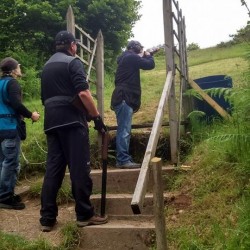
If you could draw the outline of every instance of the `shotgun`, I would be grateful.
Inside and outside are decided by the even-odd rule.
[[[107,175],[107,166],[108,160],[107,162],[108,156],[108,146],[110,138],[108,131],[100,133],[102,134],[102,183],[101,200],[101,217],[103,217],[105,216],[106,200],[106,193]]]

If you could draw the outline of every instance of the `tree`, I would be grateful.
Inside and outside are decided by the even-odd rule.
[[[197,50],[200,49],[199,45],[196,43],[192,43],[187,46],[187,51]]]
[[[98,0],[94,0],[89,4],[88,9],[88,18],[85,24],[87,28],[95,37],[100,29],[101,29],[108,48],[114,50],[115,53],[119,51],[125,45],[132,34],[132,28],[137,20],[139,19],[137,12],[140,5],[138,1],[128,0],[104,0],[100,1]]]
[[[99,30],[101,29],[105,40],[105,57],[115,57],[120,50],[127,42],[132,33],[133,26],[139,18],[138,11],[141,1],[133,0],[59,0],[49,0],[45,1],[31,0],[2,0],[0,3],[0,27],[1,31],[0,35],[1,53],[8,51],[14,51],[18,49],[29,53],[30,50],[36,50],[44,62],[44,58],[53,52],[53,40],[55,35],[59,30],[66,29],[66,22],[65,17],[69,5],[71,5],[74,11],[76,19],[76,23],[93,37],[96,37]]]
[[[243,28],[237,31],[237,34],[234,35],[230,35],[230,37],[232,37],[234,41],[234,42],[238,43],[245,42],[249,43],[250,41],[250,22],[248,21],[246,26]]]
[[[51,49],[52,35],[56,29],[61,29],[62,25],[63,19],[59,11],[54,8],[48,1],[34,1],[30,0],[26,1],[22,0],[2,0],[0,4],[0,27],[1,31],[0,35],[1,47],[2,51],[11,50],[15,50],[18,48],[27,52],[32,49],[37,49],[42,53],[47,52]]]

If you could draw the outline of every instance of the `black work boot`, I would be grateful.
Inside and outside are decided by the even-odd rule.
[[[14,196],[11,197],[5,200],[0,202],[0,208],[7,209],[21,210],[25,208],[25,204],[21,202],[18,202],[14,197]]]

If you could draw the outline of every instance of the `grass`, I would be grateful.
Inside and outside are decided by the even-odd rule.
[[[193,152],[184,163],[192,166],[192,171],[176,182],[180,186],[175,186],[179,191],[190,194],[193,198],[192,205],[186,209],[184,213],[179,214],[178,211],[168,210],[170,219],[172,214],[178,213],[178,220],[168,224],[170,249],[249,249],[250,244],[249,229],[249,211],[248,207],[250,190],[249,185],[249,178],[250,174],[249,163],[250,150],[249,137],[249,123],[242,107],[240,105],[233,107],[242,111],[242,117],[239,111],[233,114],[232,121],[226,122],[218,122],[208,125],[199,126],[199,122],[192,133]],[[241,95],[237,95],[243,100],[249,96],[247,90],[242,90]]]
[[[246,55],[246,45],[244,44],[237,44],[236,46],[230,47],[221,48],[215,47],[198,50],[190,51],[188,54],[188,61],[189,67],[192,67],[197,65],[201,65],[205,63],[213,62],[218,61],[225,59],[230,59],[238,57],[242,57]],[[221,69],[225,68],[223,65]],[[201,56],[201,52],[202,50],[202,54]]]
[[[238,86],[239,86],[242,81],[242,72],[247,69],[248,66],[246,60],[240,57],[236,57],[234,58],[229,58],[215,61],[211,62],[207,62],[201,65],[197,65],[190,67],[190,72],[189,70],[190,77],[191,79],[195,79],[200,78],[211,75],[226,75],[232,77],[233,81],[233,85]]]
[[[234,242],[236,239],[236,232],[248,222],[249,218],[242,220],[242,225],[238,220],[244,210],[241,204],[241,192],[247,187],[242,178],[234,168],[223,161],[225,153],[221,152],[213,152],[212,147],[205,142],[200,144],[195,150],[189,162],[193,169],[189,175],[184,176],[180,184],[179,190],[184,190],[189,193],[193,198],[192,205],[184,211],[184,213],[178,214],[178,220],[173,223],[169,220],[168,227],[170,249],[249,249],[240,247],[243,245],[237,243],[237,247],[233,248],[230,243],[231,237]],[[171,218],[171,213],[178,213],[178,211],[169,211],[168,218]],[[217,159],[220,154],[220,160]],[[245,230],[240,233],[244,234]]]
[[[71,223],[67,224],[62,228],[61,233],[63,237],[62,243],[58,246],[53,246],[48,242],[44,239],[38,239],[34,241],[28,241],[24,239],[24,238],[17,235],[9,234],[0,232],[0,249],[3,250],[71,250],[76,249],[76,248],[79,244],[79,236],[80,236],[79,232],[75,223]]]
[[[241,56],[245,54],[243,45],[237,45],[233,47],[223,49],[211,48],[202,50],[192,51],[189,54],[188,60],[189,64],[189,72],[190,78],[194,79],[210,75],[222,74],[231,76],[233,80],[233,84],[238,86],[241,82],[241,73],[247,69],[247,63]],[[155,56],[156,65],[155,69],[148,71],[141,71],[142,98],[142,102],[140,110],[134,114],[133,120],[133,124],[153,123],[160,98],[162,89],[165,82],[166,74],[165,58],[162,51]],[[22,159],[22,165],[28,165],[27,169],[33,170],[38,169],[43,170],[46,154],[46,139],[43,130],[43,124],[42,120],[44,116],[43,109],[40,100],[30,100],[26,105],[32,110],[37,109],[41,115],[41,121],[32,124],[30,120],[27,121],[28,138],[22,144],[23,155],[27,160]],[[105,75],[105,92],[104,111],[105,109],[104,120],[108,126],[115,126],[116,124],[115,114],[110,108],[110,101],[114,86],[114,76]],[[91,159],[95,166],[99,164],[95,156],[97,151],[96,134],[93,128],[93,124],[90,122],[90,135],[93,149]],[[175,89],[178,89],[179,77],[177,73],[176,80],[177,84]],[[133,131],[135,134],[139,131]]]

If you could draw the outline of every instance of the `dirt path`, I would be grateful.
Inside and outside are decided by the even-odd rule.
[[[62,236],[59,230],[65,226],[67,222],[75,220],[74,204],[66,204],[59,206],[59,210],[58,223],[53,231],[49,233],[44,233],[40,231],[40,225],[39,220],[40,216],[39,212],[40,208],[40,199],[30,199],[24,196],[23,201],[27,207],[23,210],[18,210],[0,209],[0,230],[3,232],[20,235],[21,236],[28,240],[46,239],[48,241],[53,245],[58,246],[61,242]]]

